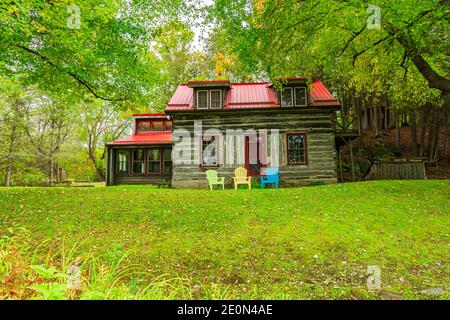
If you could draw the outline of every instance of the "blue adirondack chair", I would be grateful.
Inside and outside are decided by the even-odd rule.
[[[261,188],[264,189],[264,186],[267,184],[274,184],[277,189],[278,189],[279,185],[279,169],[275,167],[270,167],[265,170],[265,175],[261,175],[260,178],[261,184]]]

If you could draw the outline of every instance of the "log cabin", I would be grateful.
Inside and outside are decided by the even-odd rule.
[[[158,184],[169,180],[173,188],[208,188],[205,171],[209,169],[217,170],[219,176],[225,177],[226,185],[230,186],[234,170],[238,167],[245,167],[249,175],[257,178],[262,175],[267,167],[279,167],[280,186],[294,186],[307,185],[313,182],[337,183],[337,165],[335,139],[335,118],[340,106],[338,101],[318,79],[308,85],[306,78],[289,78],[282,81],[283,85],[278,89],[271,83],[231,83],[226,80],[191,81],[179,85],[169,102],[163,114],[139,114],[133,116],[133,134],[107,144],[107,185],[126,184]]]

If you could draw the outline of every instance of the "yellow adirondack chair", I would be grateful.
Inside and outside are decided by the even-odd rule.
[[[247,177],[247,171],[245,168],[241,167],[240,167],[234,170],[235,177],[233,177],[234,184],[234,188],[237,189],[237,186],[240,185],[244,184],[248,186],[248,189],[251,189],[251,181],[252,177]]]

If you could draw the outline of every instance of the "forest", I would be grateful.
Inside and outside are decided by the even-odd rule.
[[[344,168],[341,180],[362,180],[375,157],[425,157],[430,177],[449,178],[448,155],[450,115],[449,0],[411,1],[365,0],[218,0],[214,1],[148,0],[113,1],[105,0],[67,1],[28,0],[6,1],[0,3],[0,131],[0,183],[5,186],[35,185],[50,184],[68,180],[104,181],[105,175],[105,144],[129,133],[131,114],[141,112],[162,112],[178,84],[194,79],[227,79],[233,82],[271,81],[276,84],[283,77],[302,76],[321,79],[341,103],[341,110],[337,118],[337,126],[357,131],[360,137],[351,143],[355,166],[349,165],[349,147],[343,147]]]

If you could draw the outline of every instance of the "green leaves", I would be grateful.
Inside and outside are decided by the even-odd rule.
[[[335,85],[344,85],[349,89],[353,89],[358,93],[364,92],[370,95],[378,95],[388,91],[399,102],[403,96],[415,96],[417,86],[423,86],[418,95],[435,96],[440,92],[427,87],[438,87],[434,78],[428,74],[435,72],[445,78],[440,82],[449,82],[447,35],[449,27],[448,21],[445,17],[449,12],[449,8],[437,0],[431,1],[395,1],[379,0],[372,3],[378,10],[370,9],[368,2],[359,0],[345,1],[290,1],[264,0],[254,1],[249,11],[235,9],[243,5],[243,1],[215,1],[215,11],[218,23],[225,31],[234,52],[239,53],[239,59],[253,72],[268,76],[272,79],[299,74],[324,78]],[[380,13],[381,28],[369,28],[368,22],[375,18]],[[431,71],[414,60],[413,55],[420,55],[431,67]],[[405,42],[399,41],[399,35],[406,36],[411,47],[405,47]],[[389,89],[396,85],[404,86],[402,92]],[[424,99],[417,96],[419,106]]]
[[[148,104],[148,91],[162,80],[157,76],[161,71],[158,56],[149,49],[151,44],[155,39],[155,31],[166,21],[178,20],[180,16],[190,5],[177,0],[167,1],[149,1],[115,2],[103,0],[97,1],[83,1],[76,10],[67,10],[73,2],[67,0],[51,3],[41,0],[4,3],[0,7],[0,21],[2,21],[2,37],[0,41],[0,74],[11,76],[21,73],[26,75],[22,82],[24,86],[36,84],[46,92],[63,92],[69,88],[75,88],[72,93],[81,99],[88,94],[100,99],[111,101],[124,108]],[[79,13],[79,18],[72,18]],[[81,23],[72,25],[74,21]]]

